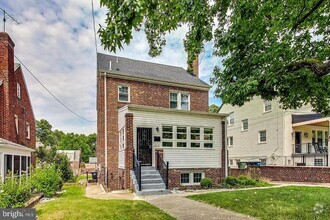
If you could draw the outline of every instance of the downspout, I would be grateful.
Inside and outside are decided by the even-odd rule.
[[[223,138],[225,139],[225,143],[224,141],[225,145],[225,178],[228,177],[228,157],[227,142],[227,121],[225,118],[225,122],[224,125],[225,125],[223,129],[225,129],[224,135],[225,134]]]
[[[106,87],[107,87],[106,77],[106,73],[104,73],[104,117],[105,115],[104,120],[105,140],[105,159],[105,178],[106,188],[108,188],[108,151],[107,147],[108,143],[107,138],[107,91]]]

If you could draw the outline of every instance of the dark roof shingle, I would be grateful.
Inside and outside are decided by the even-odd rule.
[[[172,66],[168,65],[154,63],[143,61],[136,60],[115,56],[98,53],[97,55],[98,71],[106,71],[121,75],[130,77],[134,77],[152,80],[181,84],[202,87],[206,88],[210,88],[210,86],[199,78],[195,77],[189,73],[181,67]],[[110,68],[110,60],[111,62],[111,71]]]

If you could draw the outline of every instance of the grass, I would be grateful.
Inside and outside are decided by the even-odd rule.
[[[155,207],[146,202],[142,201],[116,200],[98,200],[85,197],[84,186],[78,185],[64,186],[63,189],[67,191],[53,201],[39,204],[34,208],[36,208],[39,220],[51,220],[56,219],[58,220],[63,219],[67,220],[76,219],[121,219],[158,219],[173,219],[172,217]]]
[[[291,186],[289,187],[274,188],[253,190],[240,190],[214,193],[190,196],[188,198],[210,204],[219,207],[263,219],[281,220],[290,219],[329,219],[330,213],[330,188],[320,187],[315,187]]]
[[[86,180],[86,174],[82,174],[78,176],[77,175],[76,182],[79,182],[81,180]],[[88,178],[91,179],[92,177],[92,175],[90,174],[88,174]]]

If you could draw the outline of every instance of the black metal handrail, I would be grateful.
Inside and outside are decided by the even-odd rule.
[[[141,163],[137,158],[134,152],[133,153],[133,169],[136,179],[138,183],[138,190],[141,191]]]
[[[157,167],[156,167],[160,174],[165,184],[166,188],[167,190],[168,188],[168,178],[169,174],[168,176],[169,170],[169,162],[165,162],[159,152],[157,152]]]

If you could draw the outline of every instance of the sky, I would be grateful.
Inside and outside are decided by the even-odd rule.
[[[92,122],[85,121],[71,113],[51,96],[30,74],[27,70],[23,68],[36,120],[47,119],[54,128],[67,132],[90,134],[96,132],[96,55],[91,2],[90,0],[8,0],[0,0],[0,8],[4,9],[17,20],[19,24],[7,18],[6,31],[11,37],[15,44],[15,54],[23,63],[56,97],[77,114]],[[144,32],[135,32],[131,43],[122,50],[116,52],[118,56],[182,67],[186,69],[187,56],[183,47],[183,41],[187,28],[183,27],[167,35],[167,43],[161,55],[152,59],[148,54],[148,45]],[[200,55],[200,78],[208,84],[215,65],[220,65],[220,59],[212,56],[212,42],[207,42],[205,48],[205,52]],[[94,0],[94,12],[96,28],[104,24],[106,8],[100,8],[99,0]],[[213,96],[214,86],[210,91],[209,104],[215,104],[220,105],[221,101]],[[102,53],[113,54],[103,49],[97,35],[97,51]],[[0,26],[3,32],[3,21]]]

